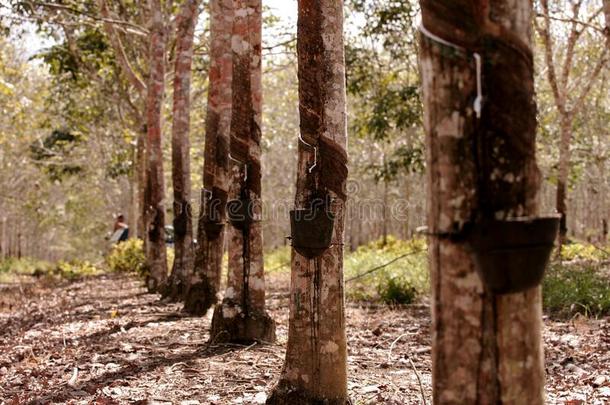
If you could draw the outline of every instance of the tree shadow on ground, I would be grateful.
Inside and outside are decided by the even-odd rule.
[[[135,377],[141,374],[154,371],[159,368],[171,366],[181,363],[187,363],[196,359],[208,359],[236,351],[248,349],[254,351],[258,350],[249,346],[227,345],[216,345],[206,344],[193,351],[169,356],[164,353],[159,353],[149,357],[145,361],[136,363],[131,361],[125,361],[120,370],[105,373],[101,375],[73,386],[66,385],[62,386],[51,393],[29,400],[26,403],[31,405],[52,403],[66,401],[73,399],[77,400],[78,396],[73,394],[74,392],[83,391],[93,395],[102,388],[129,377]]]

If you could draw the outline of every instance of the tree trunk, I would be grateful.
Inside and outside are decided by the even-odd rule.
[[[343,240],[347,171],[347,151],[345,75],[343,31],[343,1],[329,0],[299,0],[298,34],[297,39],[301,137],[306,143],[299,141],[296,196],[295,204],[298,209],[307,208],[316,198],[331,199],[330,209],[334,214],[332,245],[319,256],[311,259],[292,249],[289,335],[286,357],[281,377],[267,404],[344,404],[348,402],[347,387],[346,346],[343,267]]]
[[[570,147],[572,135],[572,116],[568,114],[564,114],[561,119],[560,128],[559,168],[558,173],[556,196],[556,210],[561,216],[560,222],[559,237],[560,248],[567,240],[567,234],[568,230],[567,223],[567,199],[569,175],[571,156]]]
[[[600,238],[599,242],[603,244],[607,243],[608,231],[608,219],[610,216],[610,207],[607,203],[608,194],[607,179],[606,161],[602,160],[599,160],[598,164],[600,175],[601,191],[599,200],[602,204],[600,212],[601,216],[600,221],[600,225],[601,231],[599,237]],[[606,39],[606,45],[607,49],[610,49],[610,0],[603,0],[603,6],[605,23],[604,32]]]
[[[129,229],[129,237],[131,238],[136,236],[137,223],[139,215],[138,194],[138,174],[136,166],[137,156],[137,145],[134,144],[131,149],[132,165],[130,175],[128,179],[129,187],[129,209],[127,217],[127,222]]]
[[[606,23],[606,25],[604,28],[604,33],[606,36],[606,47],[610,48],[610,0],[604,0],[604,19]]]
[[[388,230],[388,216],[389,194],[389,181],[386,179],[384,179],[383,200],[383,208],[382,212],[383,216],[382,231],[382,246],[387,246]]]
[[[229,197],[246,205],[254,220],[241,227],[230,225],[228,235],[228,284],[222,304],[216,307],[212,321],[211,336],[212,341],[249,342],[256,341],[275,342],[275,323],[265,311],[265,287],[263,263],[262,238],[261,170],[260,157],[262,95],[261,90],[261,55],[262,7],[261,0],[236,0],[232,40],[233,58],[233,99],[230,148],[231,154],[238,164],[233,166],[232,182],[229,191]]]
[[[193,52],[194,29],[197,21],[199,0],[185,0],[176,21],[176,42],[177,46],[175,64],[173,104],[172,151],[172,173],[174,196],[174,244],[175,254],[172,272],[165,289],[164,295],[175,300],[181,300],[185,295],[188,275],[193,267],[193,232],[191,204],[190,157],[190,142],[189,138],[190,124],[190,104],[191,72]]]
[[[3,216],[1,223],[2,229],[0,233],[0,238],[1,254],[0,258],[5,259],[8,257],[8,251],[7,230],[7,218]]]
[[[217,297],[220,287],[226,216],[225,211],[228,193],[229,162],[228,158],[232,104],[232,57],[231,42],[234,10],[233,0],[211,0],[210,5],[210,64],[203,176],[203,191],[201,197],[201,209],[198,223],[197,244],[193,274],[189,280],[189,286],[184,308],[189,313],[203,315],[217,302]]]
[[[143,125],[140,131],[137,135],[136,144],[136,156],[135,165],[136,175],[137,211],[136,209],[137,217],[135,232],[136,236],[146,241],[147,237],[145,232],[146,226],[146,203],[145,199],[146,189],[147,159],[146,155],[147,131],[146,125]]]
[[[165,57],[166,35],[161,7],[160,0],[151,0],[150,46],[149,51],[149,75],[147,89],[146,111],[147,129],[147,167],[145,196],[146,208],[146,258],[149,275],[147,281],[147,286],[150,291],[156,291],[167,278],[167,269],[165,235],[165,221],[164,186],[162,144],[162,130],[161,117],[164,94]]]
[[[429,252],[432,281],[432,299],[433,397],[436,404],[543,404],[544,368],[541,335],[541,296],[539,286],[520,294],[494,295],[484,287],[474,268],[472,251],[458,237],[469,223],[478,218],[503,218],[536,214],[536,194],[539,184],[539,174],[535,160],[536,107],[534,102],[533,61],[531,50],[531,3],[526,0],[497,0],[490,2],[479,0],[421,0],[423,24],[433,36],[422,34],[420,57],[425,117],[429,197],[428,223],[431,234]],[[473,105],[477,92],[476,60],[473,52],[478,52],[483,60],[482,89],[484,104],[481,119],[476,118]],[[442,42],[439,38],[459,46],[455,48]]]

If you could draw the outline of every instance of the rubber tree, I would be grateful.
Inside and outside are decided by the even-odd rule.
[[[568,205],[569,177],[572,164],[572,153],[571,149],[575,122],[585,105],[585,101],[598,79],[604,72],[610,58],[610,30],[608,26],[608,14],[606,14],[606,45],[598,55],[587,55],[590,59],[588,70],[579,74],[577,78],[569,77],[575,75],[574,64],[577,46],[584,30],[578,22],[581,17],[583,0],[576,0],[570,4],[570,27],[566,28],[567,42],[565,46],[565,55],[562,60],[556,50],[552,36],[552,19],[549,0],[540,0],[542,22],[536,21],[536,28],[542,39],[544,54],[546,75],[552,91],[554,103],[559,116],[559,150],[556,197],[556,210],[561,214],[560,231],[560,240],[562,244],[567,241],[568,227],[567,217],[568,213]],[[604,10],[609,9],[608,0],[604,0]]]
[[[236,211],[229,208],[228,215],[235,214],[228,231],[228,282],[222,303],[215,308],[212,321],[211,336],[212,341],[248,342],[256,341],[271,342],[275,341],[275,323],[265,311],[265,286],[263,262],[261,183],[261,114],[262,110],[261,67],[262,7],[261,0],[234,0],[235,9],[232,40],[233,61],[232,97],[233,101],[230,134],[231,181],[229,189],[229,199],[238,203]]]
[[[146,168],[145,207],[145,245],[146,263],[149,273],[147,280],[147,286],[150,291],[155,291],[167,280],[167,266],[165,236],[165,210],[164,197],[165,191],[163,169],[162,140],[162,122],[161,111],[164,98],[165,74],[165,54],[167,34],[160,0],[150,0],[150,17],[149,74],[147,87],[146,110],[147,136]]]
[[[184,308],[189,313],[203,315],[217,302],[217,297],[220,287],[226,216],[225,212],[229,183],[229,163],[228,158],[232,104],[232,56],[231,41],[233,26],[233,0],[213,0],[209,2],[210,22],[210,63],[203,175],[203,191],[201,197],[201,210],[199,216],[194,268],[191,276]]]
[[[182,299],[186,291],[187,281],[188,276],[193,267],[194,254],[193,247],[193,231],[191,206],[190,155],[190,103],[191,73],[193,53],[194,30],[198,16],[199,0],[185,0],[176,19],[176,50],[173,88],[172,165],[172,171],[174,202],[174,241],[175,255],[172,272],[163,294],[174,299]]]
[[[103,26],[117,61],[118,68],[129,84],[134,89],[137,100],[133,100],[127,90],[122,91],[122,101],[126,103],[136,123],[133,129],[136,134],[136,142],[134,153],[134,167],[131,182],[132,201],[129,216],[130,236],[145,237],[145,218],[145,207],[146,167],[146,151],[147,129],[145,122],[147,91],[147,86],[137,73],[127,54],[120,34],[112,21],[118,18],[111,13],[106,0],[98,0],[99,13],[105,20]],[[146,53],[145,49],[138,49],[137,55]],[[134,43],[131,43],[130,51],[134,52]]]
[[[346,197],[347,161],[346,99],[343,27],[343,2],[334,0],[298,0],[298,32],[297,37],[300,125],[301,138],[298,142],[297,188],[295,199],[296,208],[307,209],[318,197],[330,202],[330,209],[334,217],[331,246],[320,255],[311,259],[292,248],[289,332],[286,356],[280,379],[267,401],[268,404],[344,404],[348,402],[347,389],[346,345],[344,295],[343,260],[344,213]]]
[[[422,30],[420,45],[420,64],[422,79],[427,160],[429,251],[432,291],[432,371],[434,404],[543,404],[544,367],[541,334],[541,292],[539,286],[520,293],[501,295],[493,294],[483,285],[474,268],[472,251],[461,236],[475,218],[482,215],[499,219],[537,214],[536,196],[540,179],[535,157],[536,109],[534,98],[533,65],[531,31],[532,5],[529,0],[421,0]]]

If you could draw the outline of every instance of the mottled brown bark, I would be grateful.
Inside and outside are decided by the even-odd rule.
[[[145,218],[146,212],[145,196],[146,180],[146,169],[147,161],[146,154],[147,130],[145,124],[137,135],[136,144],[136,155],[135,164],[137,188],[137,204],[136,237],[146,240],[145,230],[146,228],[146,222]]]
[[[231,41],[234,15],[233,0],[211,0],[210,5],[210,64],[203,175],[203,186],[204,190],[201,194],[201,209],[199,217],[197,238],[198,242],[197,246],[193,273],[189,280],[189,286],[184,308],[188,313],[203,315],[217,302],[217,294],[220,288],[226,217],[225,210],[227,200],[229,183],[229,162],[228,158],[232,104],[232,58]]]
[[[145,200],[146,241],[145,248],[147,266],[149,273],[147,284],[148,290],[155,291],[167,280],[167,269],[165,235],[165,225],[164,180],[163,171],[161,110],[164,96],[164,88],[166,35],[161,8],[160,0],[151,0],[151,14],[149,60],[149,75],[147,89],[146,111],[147,131],[147,166]]]
[[[235,9],[232,42],[233,60],[231,133],[230,142],[230,149],[233,160],[232,181],[229,190],[229,199],[241,199],[252,213],[253,221],[242,227],[231,225],[228,230],[228,282],[223,301],[215,310],[212,322],[211,337],[213,341],[235,341],[239,342],[258,341],[274,342],[275,338],[275,324],[265,310],[265,287],[263,263],[262,229],[260,221],[262,217],[260,160],[261,154],[261,124],[262,102],[261,79],[261,61],[262,7],[261,0],[235,0]]]
[[[570,170],[571,152],[570,147],[572,135],[572,127],[573,117],[565,115],[561,118],[560,127],[559,158],[559,163],[556,196],[556,210],[561,215],[559,231],[559,238],[562,245],[566,242],[568,230],[567,223],[567,185]]]
[[[530,23],[531,3],[525,0],[461,1],[441,1],[421,0],[423,25],[435,35],[457,45],[462,49],[445,45],[427,35],[422,35],[420,60],[424,101],[429,195],[428,222],[431,233],[429,254],[432,279],[433,351],[433,395],[435,404],[543,404],[544,369],[541,336],[541,304],[539,287],[517,294],[495,295],[486,289],[475,272],[472,252],[459,236],[475,220],[482,218],[504,218],[537,214],[536,195],[539,184],[539,174],[535,160],[535,113]],[[482,77],[484,104],[481,118],[477,119],[473,106],[477,91],[474,51],[482,57]]]
[[[314,159],[314,149],[300,141],[295,204],[297,208],[306,208],[317,196],[329,196],[332,202],[330,209],[335,215],[331,247],[312,260],[292,249],[289,336],[286,357],[280,380],[268,400],[267,404],[344,404],[348,402],[347,383],[343,265],[343,243],[347,148],[345,76],[343,30],[343,2],[332,0],[299,0],[298,37],[300,129],[303,140],[318,149],[316,165],[310,172]]]
[[[174,242],[175,254],[172,272],[164,291],[164,295],[175,300],[181,300],[186,293],[188,273],[192,270],[194,257],[193,246],[193,231],[191,205],[190,156],[190,142],[189,138],[190,124],[190,97],[194,31],[198,15],[199,0],[186,0],[183,4],[176,20],[176,54],[174,76],[172,143],[172,174],[174,198]]]
[[[607,48],[610,48],[610,0],[603,0],[603,7],[605,20],[605,24],[604,31],[606,38],[606,44]]]

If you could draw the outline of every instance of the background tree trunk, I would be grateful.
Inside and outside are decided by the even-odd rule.
[[[234,9],[233,0],[211,0],[210,5],[210,64],[203,175],[203,191],[201,197],[201,211],[199,217],[194,269],[189,285],[184,309],[189,313],[201,315],[205,314],[209,308],[217,302],[217,294],[220,288],[226,216],[225,211],[228,193],[229,162],[228,158],[232,104],[232,59],[231,40],[233,28]]]
[[[267,404],[312,404],[316,403],[347,404],[347,382],[343,263],[343,242],[347,156],[346,105],[343,27],[343,2],[334,0],[299,0],[298,35],[297,41],[301,137],[308,143],[318,148],[317,166],[308,174],[314,160],[314,150],[300,141],[295,204],[297,208],[306,208],[313,199],[325,193],[333,199],[331,210],[335,213],[332,246],[319,257],[310,260],[292,249],[289,336],[286,357],[281,377]]]
[[[433,394],[435,404],[543,404],[544,369],[541,336],[541,299],[539,287],[518,294],[494,295],[485,289],[474,268],[472,253],[464,241],[441,236],[459,234],[476,216],[503,218],[536,214],[536,193],[540,182],[535,160],[536,107],[534,102],[533,61],[531,50],[531,3],[526,0],[499,0],[488,2],[475,0],[441,1],[421,0],[423,25],[436,36],[458,45],[460,50],[422,34],[420,57],[426,128],[429,197],[428,222],[431,234],[429,252],[432,277],[433,353]],[[473,101],[477,95],[474,50],[482,57],[484,106],[481,119],[477,119],[473,110]]]
[[[193,231],[191,206],[190,155],[190,104],[191,72],[193,52],[194,29],[197,21],[199,0],[185,0],[176,21],[176,41],[177,45],[175,65],[172,140],[172,173],[174,196],[174,239],[175,255],[172,272],[169,279],[165,295],[174,299],[182,299],[185,294],[188,274],[193,268]]]
[[[148,289],[155,292],[167,278],[167,269],[165,237],[165,227],[164,181],[163,170],[161,109],[164,96],[164,89],[166,34],[160,0],[151,0],[150,44],[149,57],[149,76],[147,90],[147,107],[146,111],[147,129],[147,167],[145,199],[146,205],[146,258],[149,275],[147,282]]]
[[[241,163],[233,166],[233,180],[228,194],[231,199],[245,199],[255,220],[242,229],[230,225],[228,235],[228,284],[222,304],[216,307],[212,321],[211,338],[215,341],[228,341],[241,342],[260,341],[271,342],[275,341],[275,323],[265,311],[265,287],[263,261],[262,230],[261,171],[261,114],[262,110],[261,65],[262,5],[260,0],[236,0],[232,42],[233,56],[233,98],[230,148],[232,157]]]
[[[137,135],[136,144],[136,159],[135,163],[136,177],[137,177],[136,182],[137,186],[136,190],[137,194],[137,202],[138,206],[136,212],[137,214],[136,229],[135,228],[136,236],[142,239],[146,242],[147,239],[146,234],[146,203],[145,199],[146,189],[147,160],[146,153],[147,148],[146,144],[147,140],[147,129],[145,124]]]
[[[565,113],[561,118],[560,129],[559,162],[556,197],[556,210],[561,215],[559,231],[559,238],[561,246],[566,242],[568,230],[567,221],[567,193],[569,185],[569,178],[571,155],[570,147],[572,136],[572,131],[573,117]]]
[[[604,18],[606,23],[606,27],[604,28],[604,32],[606,35],[606,47],[610,49],[610,0],[604,0]]]
[[[1,250],[1,254],[0,258],[5,259],[9,256],[8,250],[7,225],[7,219],[6,217],[2,217],[1,224],[0,238]]]
[[[608,17],[606,13],[606,47],[595,63],[591,63],[589,72],[579,72],[579,80],[586,78],[573,87],[574,80],[570,80],[570,75],[573,74],[575,47],[584,30],[575,22],[579,20],[583,1],[579,0],[571,3],[572,21],[570,25],[563,63],[559,66],[559,57],[554,51],[554,46],[551,34],[551,11],[548,0],[541,0],[540,4],[542,11],[543,24],[536,23],[536,28],[543,40],[545,61],[548,80],[552,91],[553,97],[560,119],[560,133],[556,199],[556,210],[561,215],[559,235],[560,247],[558,251],[560,255],[562,245],[566,242],[568,234],[568,223],[567,219],[568,207],[569,178],[571,166],[571,150],[573,127],[574,121],[583,107],[586,97],[607,64],[610,47],[610,31],[608,27]],[[604,0],[604,13],[608,7],[608,1]]]

